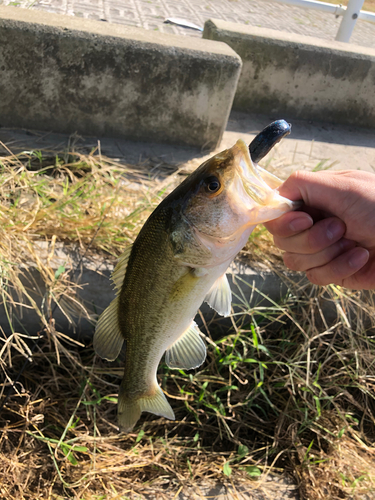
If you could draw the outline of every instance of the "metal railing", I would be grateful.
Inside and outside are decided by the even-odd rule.
[[[349,0],[347,8],[343,6],[329,3],[312,0],[271,0],[276,2],[288,4],[299,7],[323,11],[324,12],[330,13],[336,16],[343,16],[339,29],[335,38],[338,41],[349,42],[353,30],[358,19],[364,20],[370,22],[375,23],[375,13],[364,11],[360,11],[364,3],[364,0]]]

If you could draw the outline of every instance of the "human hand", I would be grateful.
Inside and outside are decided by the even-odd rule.
[[[352,289],[375,289],[375,174],[362,171],[312,172],[298,171],[291,175],[279,188],[280,194],[292,200],[304,200],[303,211],[290,212],[273,221],[264,224],[273,235],[275,245],[285,252],[283,256],[285,266],[296,271],[305,271],[308,279],[313,283],[320,285],[335,284]]]

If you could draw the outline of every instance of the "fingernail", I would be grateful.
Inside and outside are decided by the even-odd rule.
[[[327,236],[329,240],[332,240],[336,238],[343,233],[343,224],[337,220],[333,220],[328,226],[326,232]]]
[[[351,256],[348,262],[349,266],[354,269],[359,269],[364,266],[367,262],[369,258],[369,251],[363,248],[357,248],[353,254]]]
[[[301,217],[299,217],[290,222],[289,225],[290,229],[294,232],[299,232],[305,230],[309,228],[313,225],[313,221],[311,217],[307,214],[305,216]]]

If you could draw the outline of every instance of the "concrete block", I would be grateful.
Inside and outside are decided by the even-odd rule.
[[[169,35],[147,30],[24,9],[0,6],[0,125],[68,133],[78,132],[85,135],[106,136],[214,148],[220,140],[228,119],[241,67],[241,60],[226,44],[176,35]]]
[[[335,41],[330,41],[273,30],[215,20],[210,20],[205,23],[203,37],[207,39],[223,41],[235,50],[242,60],[243,66],[234,102],[234,109],[255,113],[265,113],[284,118],[300,118],[306,120],[317,120],[375,128],[375,50]]]
[[[53,259],[48,262],[54,271],[61,266],[71,270],[70,280],[79,286],[74,299],[83,304],[90,314],[90,318],[82,314],[79,308],[73,307],[75,303],[65,296],[61,307],[56,307],[52,299],[52,315],[45,309],[49,303],[50,292],[46,286],[38,269],[31,264],[23,269],[21,280],[34,301],[47,317],[52,316],[57,330],[78,339],[92,338],[96,319],[115,297],[114,287],[110,277],[115,265],[97,257],[82,257],[80,248],[66,247],[60,243],[55,246]],[[273,307],[288,294],[288,280],[305,281],[304,275],[293,273],[276,274],[268,269],[253,269],[237,260],[231,266],[227,273],[233,294],[232,305],[235,313],[241,316],[241,321],[246,323],[251,320],[246,311],[254,307]],[[8,304],[6,313],[4,304],[0,304],[0,327],[8,336],[12,330],[34,336],[41,328],[41,321],[36,312],[14,292],[14,297],[17,307],[12,307]],[[214,317],[219,320],[219,327],[226,329],[232,326],[231,318],[223,318],[215,313],[205,302],[201,308],[205,321],[210,322]],[[47,263],[51,249],[45,241],[34,242],[34,248],[41,262]],[[203,325],[199,313],[195,319],[198,324]],[[63,312],[63,308],[68,311],[73,321],[69,321],[68,316]]]

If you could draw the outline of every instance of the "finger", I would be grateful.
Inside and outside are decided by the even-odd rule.
[[[293,200],[302,200],[308,206],[335,213],[337,208],[342,204],[341,196],[342,192],[341,185],[342,177],[336,172],[320,171],[319,173],[302,170],[292,173],[290,176],[278,189],[280,195]]]
[[[358,195],[363,195],[363,185],[367,180],[371,185],[374,180],[374,174],[370,172],[358,171],[328,171],[310,172],[302,170],[292,173],[290,176],[278,189],[280,195],[293,200],[303,200],[304,204],[309,207],[313,207],[318,210],[323,211],[332,215],[340,215],[349,204],[349,206]]]
[[[367,263],[362,267],[355,273],[347,278],[343,279],[342,286],[347,288],[355,290],[375,290],[375,264],[373,252],[374,251],[370,251],[370,257]]]
[[[327,264],[340,255],[355,247],[357,245],[354,241],[343,238],[337,242],[317,253],[312,255],[299,254],[295,253],[287,252],[283,255],[283,259],[286,266],[293,271],[306,271],[312,268],[315,268],[323,266]]]
[[[276,246],[282,250],[289,252],[308,255],[315,254],[330,246],[344,236],[346,229],[345,224],[339,219],[335,217],[321,220],[315,224],[309,229],[293,236],[287,238],[283,238],[278,236],[274,236],[274,242]]]
[[[360,247],[356,247],[341,255],[327,264],[323,266],[311,269],[306,272],[306,276],[313,284],[320,285],[336,284],[342,286],[345,281],[360,270],[369,260],[369,251]]]
[[[313,224],[313,220],[311,216],[304,212],[289,212],[276,219],[268,222],[264,224],[271,234],[282,238],[286,238],[292,236],[310,228]]]

